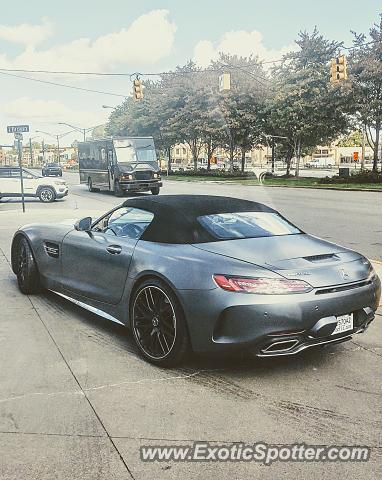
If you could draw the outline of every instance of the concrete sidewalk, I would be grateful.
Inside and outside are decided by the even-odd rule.
[[[0,223],[0,477],[4,480],[36,479],[41,480],[148,479],[261,478],[265,480],[307,478],[313,479],[352,478],[380,479],[382,475],[382,401],[382,311],[366,334],[355,337],[352,342],[308,352],[295,358],[267,360],[215,359],[194,358],[181,368],[162,370],[147,364],[138,357],[130,337],[124,328],[93,315],[49,292],[28,297],[21,295],[9,264],[9,244],[18,219],[9,217],[7,224]],[[274,464],[268,468],[256,463],[142,463],[139,458],[139,446],[144,445],[176,445],[189,444],[197,439],[217,443],[266,441],[271,443],[358,444],[372,447],[371,461],[364,463]],[[382,265],[375,265],[380,272]]]

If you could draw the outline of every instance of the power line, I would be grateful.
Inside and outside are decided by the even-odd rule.
[[[75,86],[71,85],[63,84],[56,82],[29,77],[15,74],[6,72],[0,69],[0,75],[3,75],[22,79],[52,85],[67,88],[99,94],[108,95],[126,98],[127,95],[119,94],[115,93],[96,90]]]
[[[220,72],[222,69],[206,68],[207,69],[189,70],[172,71],[162,72],[146,72],[142,73],[138,72],[131,73],[125,72],[105,72],[83,71],[62,71],[58,70],[30,69],[14,69],[0,68],[0,73],[16,72],[25,73],[32,73],[60,75],[99,76],[116,76],[114,77],[123,76],[132,77],[136,75],[147,76],[178,75],[211,72]],[[362,44],[349,47],[342,46],[341,49],[350,51],[379,42],[380,41],[374,40]],[[258,60],[260,65],[277,63],[282,61],[285,59],[283,58],[273,60],[265,61]],[[57,84],[57,85],[69,88],[75,88],[79,89],[79,87],[69,86],[70,85]],[[112,93],[92,91],[96,93],[106,93],[112,95],[123,96],[121,95]],[[31,80],[43,82],[42,80],[37,79],[27,78]],[[91,91],[93,90],[85,89]]]

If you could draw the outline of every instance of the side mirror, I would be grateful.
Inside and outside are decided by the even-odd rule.
[[[91,230],[92,222],[92,218],[90,217],[85,217],[85,218],[78,220],[74,225],[75,230],[79,231],[83,231],[88,232]]]

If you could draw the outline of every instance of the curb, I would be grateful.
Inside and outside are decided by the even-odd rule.
[[[361,188],[344,188],[323,186],[321,187],[317,186],[313,186],[277,185],[268,185],[263,183],[259,184],[255,184],[251,185],[230,180],[224,180],[226,181],[218,180],[198,180],[186,179],[182,180],[178,179],[165,178],[164,180],[167,181],[197,183],[214,183],[224,185],[226,184],[231,185],[239,185],[251,187],[289,188],[302,189],[328,190],[341,191],[346,191],[369,192],[375,192],[382,193],[382,188],[378,189],[368,188],[363,189]]]

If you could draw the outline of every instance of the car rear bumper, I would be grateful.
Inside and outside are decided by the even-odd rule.
[[[360,333],[365,330],[374,318],[374,313],[378,307],[381,294],[381,284],[379,278],[375,277],[372,283],[354,289],[318,295],[313,291],[306,294],[284,295],[258,295],[230,292],[218,288],[206,291],[182,290],[180,296],[186,316],[193,350],[202,353],[219,353],[241,351],[247,351],[260,356],[275,356],[278,349],[280,355],[291,355],[316,345],[341,341],[355,333]],[[336,316],[353,313],[354,329],[332,336],[336,324]],[[290,343],[282,345],[278,348],[269,346],[281,341]]]

